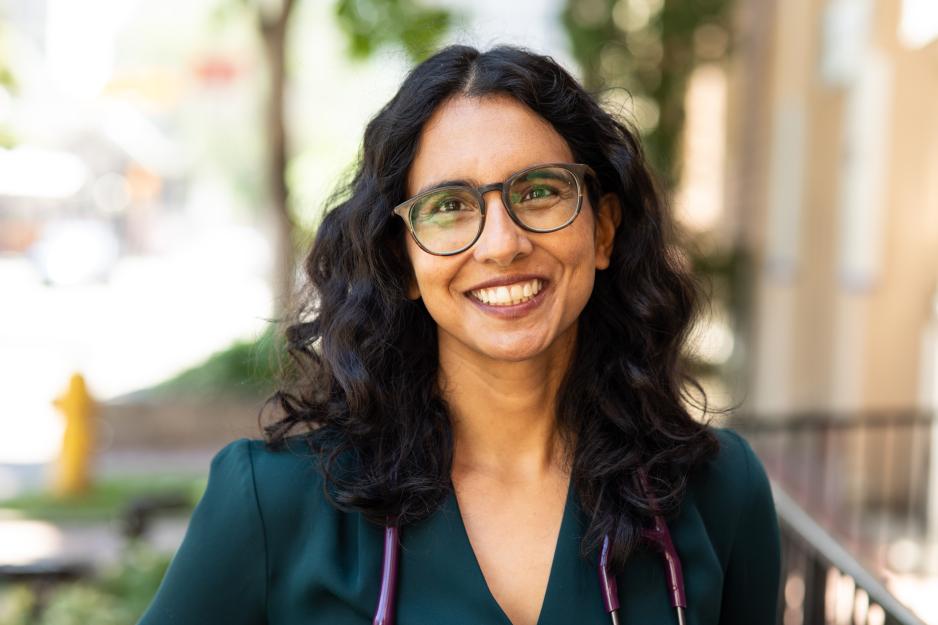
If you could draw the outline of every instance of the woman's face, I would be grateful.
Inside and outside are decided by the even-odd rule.
[[[614,195],[604,196],[597,214],[584,193],[581,213],[567,228],[549,233],[531,233],[517,226],[507,214],[498,190],[484,194],[487,211],[483,233],[471,248],[453,256],[435,256],[424,251],[407,235],[407,250],[416,279],[411,288],[411,297],[420,297],[438,326],[440,349],[464,349],[494,360],[520,361],[572,346],[577,319],[592,293],[595,271],[608,266],[617,216]],[[546,121],[524,105],[508,96],[469,98],[460,96],[446,102],[435,111],[421,133],[416,156],[407,178],[408,198],[445,180],[465,180],[476,186],[505,180],[509,175],[534,164],[574,161],[568,144]],[[483,303],[504,286],[510,295],[525,294],[525,287],[539,291],[529,300],[514,304]]]

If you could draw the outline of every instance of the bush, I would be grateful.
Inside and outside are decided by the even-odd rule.
[[[9,625],[134,625],[140,618],[155,594],[171,559],[170,555],[158,552],[144,543],[131,543],[124,551],[119,562],[92,579],[62,583],[40,597],[33,588],[25,584],[18,584],[0,590],[0,624]]]
[[[254,341],[238,341],[227,348],[211,355],[204,361],[143,392],[157,399],[162,397],[236,395],[252,397],[264,396],[272,392],[280,364],[284,355],[283,340],[275,334],[274,326],[269,327]]]

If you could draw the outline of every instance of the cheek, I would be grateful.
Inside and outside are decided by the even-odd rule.
[[[429,257],[429,255],[416,245],[410,236],[408,236],[406,246],[406,251],[414,277],[419,285],[423,286],[428,280],[428,276],[433,273],[435,266]]]
[[[423,298],[424,304],[431,312],[440,307],[442,298],[448,294],[452,280],[456,272],[456,260],[445,257],[431,256],[411,242],[408,246],[408,253],[415,280],[413,287],[415,295]]]
[[[410,253],[411,264],[418,286],[422,289],[431,289],[437,280],[436,275],[440,268],[425,258],[426,254],[419,249]]]
[[[589,259],[584,258],[584,263],[575,277],[573,288],[574,295],[572,299],[574,299],[578,308],[582,309],[591,296],[595,281],[595,268],[589,263]]]
[[[571,233],[574,237],[566,246],[568,259],[567,264],[577,272],[593,272],[595,268],[596,252],[594,239],[595,235],[591,215],[585,214],[588,219],[584,219],[582,224],[578,224],[576,231]]]
[[[565,263],[570,269],[570,288],[571,303],[584,307],[592,292],[595,280],[596,264],[596,253],[593,239],[592,224],[584,220],[585,227],[580,228],[575,239],[562,248],[565,252]]]

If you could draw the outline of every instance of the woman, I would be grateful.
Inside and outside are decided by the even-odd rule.
[[[636,139],[551,59],[506,46],[481,53],[470,47],[448,47],[415,68],[365,131],[362,161],[345,198],[327,213],[305,265],[312,291],[298,321],[287,332],[301,385],[272,397],[283,417],[265,429],[265,441],[240,440],[227,446],[213,459],[208,488],[152,605],[140,623],[353,624],[506,625],[639,624],[756,625],[774,623],[779,572],[778,528],[768,482],[758,459],[739,435],[694,421],[681,403],[687,378],[680,353],[697,305],[693,284],[669,242],[669,223]],[[683,580],[672,558],[672,544],[683,565]],[[683,582],[686,598],[672,588]]]

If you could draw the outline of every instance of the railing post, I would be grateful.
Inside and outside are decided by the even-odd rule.
[[[932,299],[930,320],[923,331],[921,345],[921,375],[919,387],[919,395],[921,407],[932,414],[938,413],[938,289]],[[938,429],[933,418],[930,422],[930,456],[926,495],[926,518],[925,547],[926,566],[934,572],[938,567]]]

